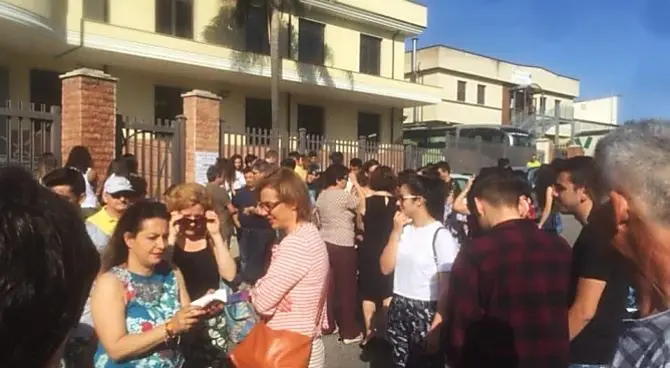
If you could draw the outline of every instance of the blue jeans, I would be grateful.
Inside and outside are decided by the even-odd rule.
[[[606,368],[607,366],[608,365],[589,364],[571,364],[570,363],[569,368]]]

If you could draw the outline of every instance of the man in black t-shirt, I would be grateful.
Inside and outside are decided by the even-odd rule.
[[[256,173],[250,168],[245,168],[244,172],[246,184],[236,195],[233,199],[232,204],[238,210],[234,221],[238,231],[240,254],[241,268],[237,282],[244,282],[250,284],[254,284],[259,278],[263,276],[266,257],[269,250],[275,237],[275,233],[268,221],[257,213],[257,199],[254,186],[255,182],[261,178],[264,173]]]
[[[584,226],[573,247],[570,290],[568,302],[570,306],[568,316],[569,320],[571,367],[605,366],[611,363],[622,328],[622,320],[625,316],[628,287],[629,283],[624,268],[623,260],[610,244],[616,231],[608,219],[612,218],[610,205],[599,200],[598,170],[592,158],[581,156],[566,160],[556,168],[558,174],[555,189],[558,209],[563,213],[570,213]]]

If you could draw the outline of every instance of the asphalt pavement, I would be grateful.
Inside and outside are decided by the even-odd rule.
[[[339,342],[337,335],[332,335],[324,337],[324,342],[326,349],[326,368],[390,368],[390,349],[386,346],[379,346],[370,349],[364,355],[358,345],[345,345]],[[571,245],[574,243],[581,229],[581,225],[571,216],[563,216],[564,230],[562,234]]]

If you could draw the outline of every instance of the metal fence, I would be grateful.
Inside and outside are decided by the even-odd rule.
[[[49,106],[7,102],[0,106],[0,166],[17,165],[34,172],[38,167],[41,156],[46,153],[52,153],[60,163],[61,159],[61,142],[60,123],[61,119],[60,108],[56,106]]]
[[[508,158],[513,166],[524,166],[536,151],[534,147],[513,147],[508,144],[484,142],[481,138],[473,139],[447,137],[444,146],[440,148],[421,148],[411,145],[378,143],[361,137],[357,140],[330,139],[322,136],[307,134],[304,128],[299,130],[297,135],[290,135],[276,131],[252,128],[236,129],[223,123],[220,130],[220,156],[229,157],[235,154],[245,155],[250,153],[263,158],[270,149],[276,149],[281,159],[286,157],[290,151],[297,151],[302,153],[315,152],[321,167],[326,167],[329,163],[330,154],[334,152],[342,152],[346,164],[352,158],[359,158],[364,161],[373,159],[398,171],[409,168],[414,169],[443,160],[448,160],[454,172],[471,173],[477,172],[481,167],[496,165],[499,158]]]
[[[170,185],[184,182],[184,136],[185,118],[181,116],[173,120],[158,119],[155,123],[146,123],[130,117],[118,115],[116,125],[116,153],[117,157],[123,154],[133,154],[138,160],[138,172],[147,182],[147,190],[149,195],[155,198],[160,198]]]
[[[374,159],[397,170],[405,169],[405,154],[403,145],[393,144],[386,144],[368,141],[363,137],[357,140],[333,139],[317,135],[307,134],[306,129],[299,129],[297,136],[272,130],[251,128],[235,129],[226,124],[222,124],[220,131],[220,147],[219,154],[223,157],[230,157],[235,154],[244,155],[253,154],[261,158],[265,157],[267,152],[272,149],[277,151],[281,159],[287,157],[289,152],[294,151],[305,153],[314,152],[321,167],[328,167],[330,155],[335,152],[341,152],[346,164],[353,158],[359,158],[364,161]]]

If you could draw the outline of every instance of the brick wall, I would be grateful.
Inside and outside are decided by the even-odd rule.
[[[105,173],[109,164],[115,155],[116,84],[118,80],[101,71],[86,68],[82,68],[62,75],[62,105],[61,150],[63,160],[66,160],[70,151],[74,146],[81,145],[88,147],[94,161],[94,169],[100,174]]]
[[[182,95],[183,99],[183,110],[186,118],[185,137],[185,181],[190,182],[195,181],[195,171],[196,167],[195,156],[195,152],[213,152],[218,154],[219,150],[220,108],[220,104],[221,98],[210,92],[199,90],[193,90]]]

